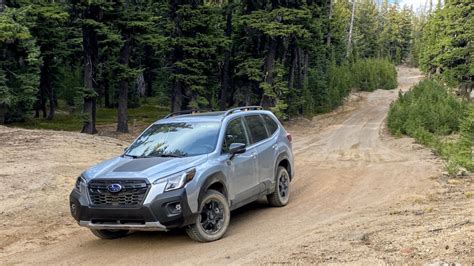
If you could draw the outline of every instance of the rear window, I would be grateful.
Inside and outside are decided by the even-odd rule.
[[[267,129],[268,130],[270,135],[274,135],[272,134],[278,129],[278,125],[277,124],[274,120],[274,119],[267,115],[263,115],[263,117],[265,121]]]
[[[267,132],[265,128],[263,119],[258,115],[254,115],[250,116],[246,116],[245,119],[252,138],[252,144],[258,142],[267,138],[268,136]]]

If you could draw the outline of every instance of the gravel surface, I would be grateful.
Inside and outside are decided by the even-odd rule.
[[[474,185],[473,176],[451,179],[443,175],[443,163],[428,150],[416,144],[409,138],[394,138],[387,133],[385,122],[389,104],[397,98],[398,90],[405,90],[422,78],[418,70],[401,67],[399,71],[399,88],[395,90],[352,94],[346,105],[331,113],[315,117],[311,120],[299,119],[288,124],[287,128],[293,135],[296,167],[296,176],[292,183],[290,204],[283,208],[269,208],[264,198],[233,212],[229,231],[223,239],[214,243],[201,244],[191,241],[182,230],[165,233],[137,233],[123,239],[108,241],[98,240],[86,229],[78,227],[68,212],[68,196],[77,176],[87,167],[121,152],[133,136],[121,137],[121,140],[104,136],[91,136],[78,133],[0,127],[0,264],[26,263],[31,264],[156,264],[293,263],[443,263],[441,262],[474,264]]]

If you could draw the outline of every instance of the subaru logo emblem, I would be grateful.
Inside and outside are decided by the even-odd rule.
[[[122,190],[122,186],[119,184],[113,183],[115,184],[111,184],[107,186],[107,190],[112,193],[117,193],[121,191]]]

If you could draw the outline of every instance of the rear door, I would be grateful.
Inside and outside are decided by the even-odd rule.
[[[258,183],[265,185],[260,187],[262,191],[270,186],[274,177],[274,169],[275,161],[274,150],[275,138],[272,138],[272,136],[267,130],[264,119],[261,115],[250,115],[245,117],[245,121],[251,136],[251,142],[256,151],[257,155]]]
[[[227,162],[230,169],[230,182],[229,187],[231,194],[236,196],[232,199],[233,203],[241,202],[251,197],[258,192],[256,192],[258,185],[258,180],[256,175],[257,169],[256,152],[254,148],[248,148],[245,153],[236,155],[232,160],[228,160]],[[246,130],[245,129],[242,118],[240,117],[230,121],[227,125],[225,135],[222,151],[223,154],[228,154],[229,148],[232,143],[242,143],[249,147],[250,145],[250,139]]]

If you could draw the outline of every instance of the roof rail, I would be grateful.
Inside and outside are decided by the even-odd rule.
[[[229,115],[238,111],[244,111],[259,110],[263,110],[263,107],[259,106],[241,106],[243,107],[238,107],[227,110],[225,114],[224,113],[224,117]]]
[[[183,110],[175,112],[173,112],[165,116],[163,119],[169,118],[175,116],[187,114],[193,114],[205,112],[211,112],[215,110],[213,109],[192,109],[188,110]]]

